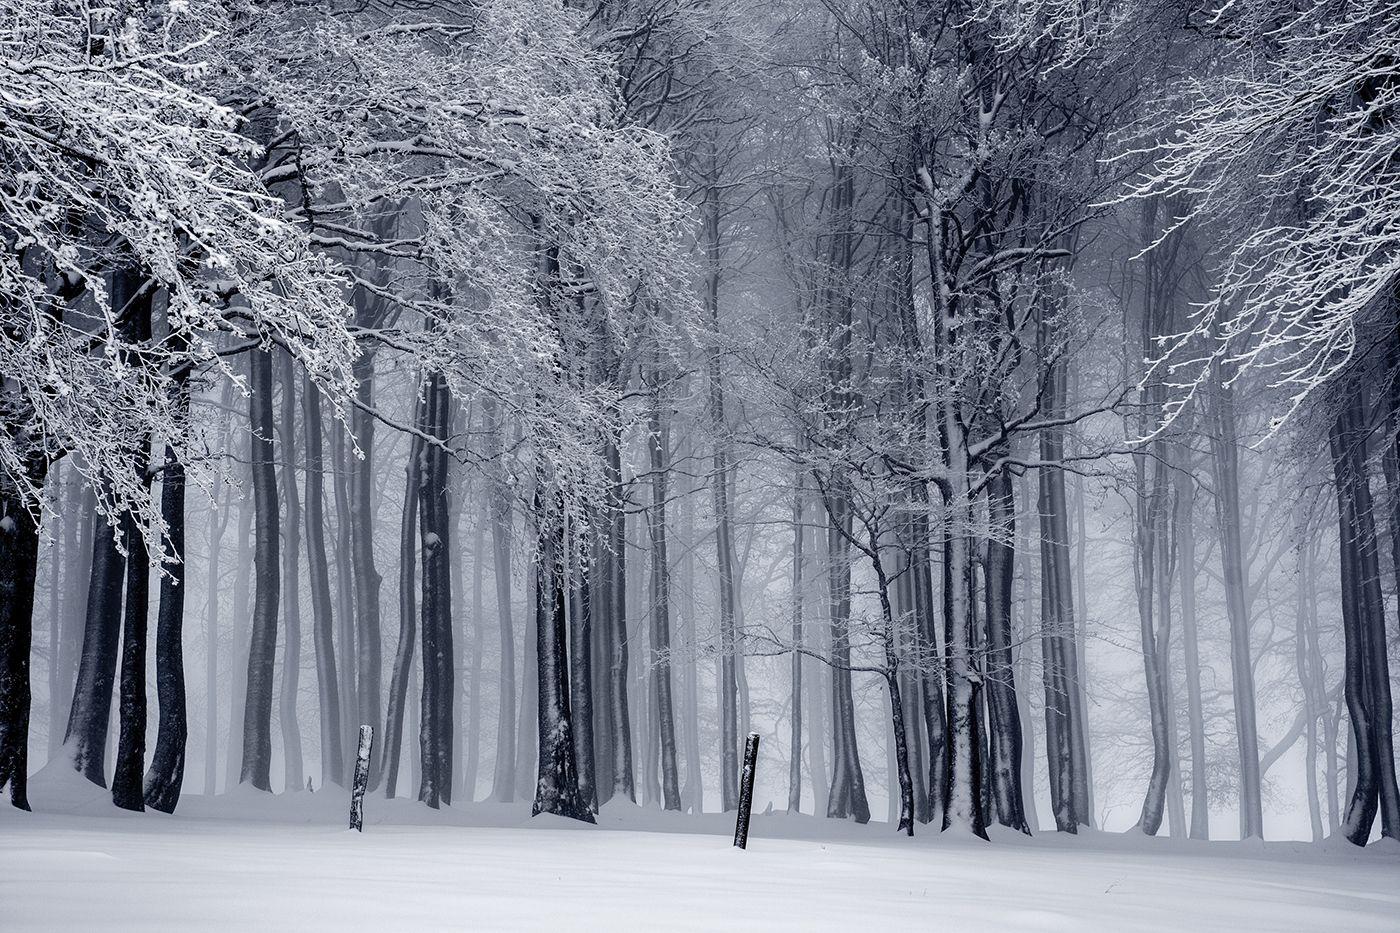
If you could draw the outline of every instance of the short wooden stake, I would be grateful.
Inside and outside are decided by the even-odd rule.
[[[364,724],[359,727],[358,747],[353,781],[349,828],[362,832],[363,799],[368,783],[370,757],[374,731],[372,726]]]
[[[741,777],[740,797],[734,841],[734,846],[746,849],[751,814],[756,766],[760,735],[756,733],[750,733],[746,739],[743,767]]]

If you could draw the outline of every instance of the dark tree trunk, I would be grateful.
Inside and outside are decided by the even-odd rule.
[[[38,564],[38,527],[31,512],[26,507],[11,476],[0,474],[0,794],[8,787],[12,806],[28,811],[27,788],[27,755],[31,699],[29,676],[34,598]],[[35,488],[43,484],[47,465],[35,459],[25,480]]]
[[[319,389],[307,377],[303,387],[303,418],[306,472],[305,489],[305,517],[309,578],[313,623],[313,642],[316,661],[320,731],[321,780],[323,786],[328,783],[343,784],[345,759],[340,698],[334,643],[334,622],[325,535],[324,494],[324,463]]]
[[[65,745],[76,770],[95,784],[106,788],[105,757],[113,687],[119,650],[125,559],[118,546],[118,529],[98,518],[94,529],[90,579],[84,625],[83,643],[65,740]]]
[[[254,570],[254,600],[243,723],[243,750],[239,782],[270,792],[271,724],[275,671],[279,592],[280,586],[278,497],[274,443],[271,355],[267,349],[250,350],[250,387],[249,408],[252,437],[252,480],[255,518],[253,566]]]
[[[127,512],[122,521],[123,542],[127,552],[126,583],[122,638],[118,712],[119,728],[118,748],[112,784],[113,803],[120,808],[136,811],[145,810],[142,782],[145,762],[147,703],[146,688],[146,663],[149,608],[149,553],[142,527],[133,514]],[[142,440],[138,469],[148,485],[149,440]]]
[[[419,799],[434,809],[451,802],[453,765],[453,713],[455,688],[452,619],[451,559],[451,513],[448,489],[449,470],[448,455],[444,447],[451,430],[451,393],[441,372],[429,373],[425,393],[424,430],[442,443],[423,443],[419,501],[422,554],[422,663],[423,677],[420,736],[422,771]]]
[[[550,813],[590,823],[595,822],[589,802],[581,793],[578,786],[571,716],[565,609],[566,590],[564,568],[565,537],[562,516],[538,515],[542,526],[535,569],[535,603],[538,670],[538,775],[531,815]],[[542,512],[537,496],[536,513]]]
[[[856,736],[849,627],[851,603],[851,560],[849,539],[851,532],[851,510],[842,485],[835,481],[838,487],[827,496],[830,595],[833,762],[832,776],[826,811],[827,817],[841,819],[852,818],[858,823],[867,823],[870,818]]]
[[[162,480],[162,515],[168,530],[168,544],[173,562],[168,564],[160,580],[156,641],[156,674],[159,715],[156,745],[151,764],[145,776],[144,795],[146,805],[161,812],[173,813],[178,803],[182,787],[186,751],[187,729],[186,698],[183,651],[183,627],[186,589],[185,498],[186,477],[184,467],[171,448],[167,445]]]
[[[596,812],[598,806],[593,735],[593,668],[592,664],[593,626],[593,607],[589,573],[582,565],[580,549],[576,544],[570,548],[571,571],[569,592],[571,687],[572,720],[575,736],[576,759],[580,792]]]
[[[1342,409],[1331,429],[1330,444],[1337,490],[1341,548],[1343,630],[1345,646],[1344,689],[1356,764],[1353,792],[1342,823],[1342,832],[1353,844],[1366,845],[1378,810],[1382,819],[1382,835],[1393,839],[1400,835],[1400,791],[1397,786],[1392,727],[1393,712],[1386,649],[1385,622],[1373,504],[1366,468],[1366,440],[1368,433],[1361,387],[1348,388]]]
[[[1028,834],[1021,781],[1022,731],[1014,675],[1012,620],[1015,548],[1015,509],[1013,480],[1009,473],[1001,471],[992,477],[988,490],[988,506],[993,535],[989,541],[984,565],[987,637],[986,678],[986,701],[990,730],[989,766],[991,794],[998,823]]]

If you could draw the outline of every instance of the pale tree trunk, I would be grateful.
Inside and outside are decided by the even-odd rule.
[[[252,575],[253,571],[252,548],[254,510],[245,495],[240,495],[232,605],[233,617],[230,634],[230,695],[227,740],[225,752],[225,790],[231,790],[238,784],[242,764],[244,717],[247,692],[246,666],[249,655]],[[250,431],[247,463],[251,464],[253,439]]]
[[[215,497],[207,522],[209,534],[209,555],[207,572],[205,621],[206,629],[206,674],[205,765],[204,796],[212,796],[217,792],[218,776],[218,671],[221,587],[222,541],[231,513],[231,493],[225,492],[222,508]]]
[[[381,753],[378,766],[372,767],[369,788],[377,787],[379,773],[383,776],[386,798],[396,796],[402,751],[405,709],[419,623],[417,596],[417,525],[424,446],[422,436],[412,436],[405,471],[405,492],[401,518],[399,545],[399,634],[392,667]],[[420,394],[415,405],[413,424],[421,430],[425,420],[422,383],[416,387]]]
[[[342,660],[338,667],[338,691],[343,719],[343,750],[348,757],[358,745],[360,725],[374,725],[362,721],[356,685],[358,652],[356,634],[355,594],[350,525],[353,520],[350,505],[354,461],[350,434],[340,419],[332,421],[331,431],[336,531],[334,552],[336,573],[336,613],[339,655]],[[352,758],[343,760],[342,774],[350,775],[354,763]]]
[[[495,764],[493,772],[492,799],[505,804],[514,800],[516,779],[516,712],[515,639],[512,619],[511,588],[510,500],[504,483],[497,481],[489,484],[487,512],[491,528],[494,582],[499,630],[500,660]],[[483,398],[483,409],[487,424],[489,456],[496,461],[501,456],[503,423],[495,400],[488,395]]]
[[[345,517],[348,525],[354,595],[356,680],[355,689],[358,717],[361,723],[372,724],[381,721],[380,681],[382,664],[380,639],[381,635],[380,591],[382,579],[375,564],[374,547],[374,418],[363,410],[353,411],[351,423],[361,456],[357,458],[351,457],[348,489],[350,511]],[[362,405],[373,406],[374,357],[366,353],[355,361],[355,374],[358,381],[357,395]]]
[[[620,440],[615,434],[609,434],[606,443],[606,475],[609,491],[606,520],[608,527],[608,556],[606,567],[610,570],[608,644],[610,686],[608,715],[612,754],[611,771],[612,780],[609,798],[619,794],[632,801],[636,800],[632,748],[632,732],[628,697],[629,643],[627,604],[626,519]]]
[[[243,749],[240,781],[263,791],[270,791],[271,725],[280,582],[278,496],[275,459],[271,361],[270,351],[256,348],[250,351],[249,413],[252,438],[252,481],[255,517],[254,555],[254,602],[243,723]]]
[[[319,390],[308,377],[303,384],[303,426],[305,442],[305,522],[307,533],[307,551],[313,622],[313,640],[316,665],[319,708],[321,775],[321,783],[343,785],[345,760],[339,683],[334,643],[334,619],[325,539],[323,431]]]
[[[683,805],[690,813],[702,813],[704,800],[700,745],[700,713],[697,634],[696,627],[694,555],[695,535],[694,494],[697,488],[683,470],[678,478],[682,485],[679,506],[679,529],[681,549],[680,570],[682,598],[678,605],[684,648],[681,667],[684,701],[683,726],[686,776],[681,790]],[[691,462],[693,450],[687,441],[683,451],[684,462]]]
[[[1191,811],[1189,835],[1194,839],[1209,839],[1209,804],[1205,756],[1205,732],[1199,649],[1197,636],[1195,531],[1194,526],[1196,488],[1192,457],[1183,456],[1174,475],[1176,490],[1176,519],[1173,525],[1180,568],[1179,586],[1182,626],[1184,672],[1186,679],[1191,759]],[[1182,447],[1181,452],[1189,455],[1189,450]]]
[[[299,561],[301,547],[300,528],[301,509],[295,469],[296,383],[294,359],[286,352],[279,355],[282,362],[282,405],[280,431],[282,470],[281,484],[286,507],[283,522],[283,615],[286,651],[282,667],[283,673],[279,712],[284,754],[285,790],[294,791],[304,788],[302,743],[298,716],[298,703],[301,657],[301,627]]]
[[[654,387],[649,422],[649,451],[653,503],[648,515],[651,539],[651,671],[652,693],[655,703],[654,721],[658,733],[662,801],[664,810],[681,810],[672,693],[670,611],[670,571],[668,555],[666,514],[669,443],[670,433],[662,408],[662,391],[659,384]]]
[[[721,803],[723,811],[733,810],[738,802],[739,750],[739,728],[735,574],[731,506],[729,499],[730,452],[726,438],[725,401],[718,347],[709,354],[707,375],[709,415],[714,433],[713,470],[712,478],[716,523],[716,550],[720,644],[719,670]],[[721,268],[721,210],[718,167],[711,147],[709,170],[701,210],[701,233],[706,265],[702,286],[702,301],[707,319],[718,335],[720,326],[719,299]]]
[[[805,522],[805,470],[799,467],[796,471],[792,508],[793,547],[792,552],[792,641],[790,685],[790,721],[788,793],[787,813],[800,813],[802,781],[802,740],[803,712],[802,705],[804,628],[803,611],[804,598]]]
[[[1231,669],[1240,769],[1240,838],[1263,838],[1261,776],[1256,718],[1256,704],[1250,631],[1251,623],[1246,591],[1244,548],[1242,538],[1238,466],[1238,443],[1233,389],[1223,382],[1223,375],[1218,368],[1214,370],[1215,391],[1211,400],[1212,429],[1211,440],[1216,512],[1219,531],[1226,606],[1231,638]]]
[[[465,758],[458,799],[468,803],[475,802],[480,765],[481,703],[481,675],[484,650],[484,558],[486,546],[486,523],[479,520],[475,522],[475,535],[472,552],[473,566],[472,606],[469,626],[470,640],[464,638],[458,662],[461,667],[470,671],[470,682],[464,699],[467,707],[465,720],[458,718],[453,743],[465,745]],[[452,524],[455,531],[465,537],[462,519],[467,510],[461,504],[466,495],[464,489],[463,498],[454,500]],[[453,564],[453,590],[462,598],[466,597],[460,556]],[[465,488],[460,479],[456,488]]]

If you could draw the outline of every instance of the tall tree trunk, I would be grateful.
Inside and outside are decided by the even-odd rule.
[[[726,428],[725,402],[718,347],[710,353],[707,372],[709,416],[714,430],[713,473],[712,479],[716,522],[716,551],[719,611],[720,651],[720,688],[721,804],[726,813],[738,805],[739,751],[739,729],[735,574],[729,482],[730,467]],[[718,335],[720,327],[719,300],[721,265],[720,190],[718,186],[718,168],[711,150],[709,183],[705,188],[701,211],[701,232],[706,264],[702,287],[702,299],[707,319]]]
[[[343,749],[346,757],[342,760],[342,775],[351,776],[352,762],[350,758],[358,744],[359,726],[369,724],[362,720],[357,690],[358,654],[356,631],[355,593],[350,526],[353,521],[350,504],[354,461],[350,435],[342,421],[338,418],[332,421],[331,431],[333,468],[333,490],[336,520],[335,554],[337,607],[336,611],[340,664],[338,668],[338,691],[343,718]]]
[[[452,396],[442,372],[430,372],[426,378],[424,430],[441,443],[424,445],[419,500],[422,553],[423,623],[422,656],[423,679],[421,728],[422,778],[418,798],[434,809],[451,802],[453,782],[453,717],[455,686],[452,620],[451,553],[451,513],[448,488],[449,466],[445,445],[451,433]]]
[[[1230,627],[1232,685],[1240,766],[1240,838],[1263,838],[1261,773],[1259,760],[1252,650],[1250,640],[1250,615],[1247,599],[1239,496],[1238,445],[1233,389],[1224,383],[1221,373],[1216,369],[1211,411],[1214,429],[1211,433],[1217,514],[1227,615]]]
[[[278,496],[275,459],[271,351],[256,348],[250,352],[250,385],[249,412],[252,436],[252,479],[255,519],[254,546],[254,599],[243,730],[243,751],[240,781],[261,790],[270,791],[271,725],[280,584]]]
[[[305,518],[309,577],[313,620],[313,642],[316,662],[320,732],[321,780],[323,786],[329,783],[343,785],[345,760],[343,741],[341,707],[334,643],[334,619],[325,539],[323,429],[319,390],[307,377],[303,386],[303,423],[305,443]]]
[[[122,537],[127,556],[120,670],[118,716],[119,725],[118,748],[112,782],[112,798],[116,807],[136,811],[145,811],[142,783],[145,760],[147,707],[146,680],[150,561],[143,525],[132,512],[122,517]],[[137,448],[138,482],[150,486],[149,472],[150,439],[143,437]]]
[[[468,803],[475,802],[480,760],[481,708],[481,675],[485,641],[484,608],[484,578],[487,524],[479,520],[475,522],[475,536],[473,548],[473,572],[472,603],[469,627],[471,634],[470,642],[464,637],[463,649],[459,654],[459,663],[470,671],[470,680],[466,698],[467,714],[455,738],[465,744],[465,758],[459,799]],[[453,590],[465,597],[460,557],[454,564]],[[459,499],[454,502],[453,526],[465,537],[461,520],[466,510]]]
[[[531,814],[550,813],[590,823],[595,822],[589,802],[582,795],[577,784],[570,704],[565,609],[566,589],[564,568],[566,540],[563,516],[542,514],[540,497],[537,493],[536,510],[541,526],[535,569],[535,600],[538,670],[538,776]]]
[[[1088,808],[1087,751],[1081,691],[1078,684],[1079,650],[1072,592],[1067,511],[1063,470],[1052,465],[1038,469],[1041,542],[1042,623],[1046,696],[1045,708],[1051,799],[1058,831],[1075,833],[1080,825],[1092,825]],[[1056,365],[1047,376],[1046,416],[1058,418],[1065,406],[1065,378],[1062,366]],[[1063,461],[1064,437],[1061,428],[1046,428],[1039,432],[1041,460],[1048,465]],[[1053,342],[1054,314],[1047,309],[1039,329],[1043,356]]]
[[[1190,462],[1183,457],[1175,476],[1177,516],[1174,525],[1180,570],[1179,584],[1182,626],[1184,671],[1186,679],[1191,757],[1191,813],[1189,836],[1194,839],[1209,839],[1209,803],[1206,771],[1205,733],[1199,650],[1197,637],[1195,533],[1194,525],[1196,482]]]
[[[660,385],[654,387],[649,426],[649,450],[653,503],[648,515],[651,540],[651,666],[652,692],[655,699],[655,721],[658,728],[663,808],[667,810],[681,810],[672,691],[670,612],[670,572],[667,543],[666,505],[668,497],[667,478],[669,470],[669,427],[664,418]]]
[[[91,569],[79,666],[65,738],[65,746],[76,770],[95,784],[106,788],[105,757],[113,687],[119,650],[125,559],[119,547],[117,527],[98,519],[94,530]],[[27,584],[19,583],[20,593]]]
[[[1361,386],[1349,387],[1340,412],[1331,428],[1330,443],[1337,492],[1341,545],[1342,602],[1345,649],[1344,691],[1355,757],[1353,788],[1341,828],[1347,840],[1362,846],[1368,840],[1378,809],[1382,819],[1382,835],[1393,839],[1400,835],[1400,791],[1397,786],[1392,726],[1392,706],[1373,502],[1366,469],[1366,440],[1368,432]]]
[[[376,771],[382,772],[386,797],[393,798],[396,794],[401,756],[405,706],[415,649],[415,638],[419,623],[416,584],[419,499],[424,451],[422,436],[413,436],[405,469],[406,476],[400,533],[399,589],[400,627],[392,669],[380,766],[371,770],[370,789],[378,785]],[[421,431],[426,421],[424,387],[421,383],[413,423]]]
[[[606,441],[605,475],[609,490],[606,519],[609,530],[607,567],[611,570],[609,625],[610,647],[609,731],[612,753],[612,797],[619,794],[635,802],[631,725],[628,699],[629,643],[627,604],[626,519],[625,498],[619,437],[610,433]]]
[[[29,728],[31,699],[30,666],[34,598],[38,566],[38,526],[33,515],[22,501],[17,483],[10,475],[0,473],[0,794],[8,787],[12,806],[29,811],[27,789]],[[35,457],[29,461],[29,474],[24,481],[36,487],[43,485],[46,463]],[[105,737],[99,737],[96,749],[102,749]],[[100,757],[97,762],[97,775],[102,776]]]
[[[833,770],[826,812],[829,818],[853,818],[858,823],[868,823],[870,814],[858,750],[851,667],[850,622],[851,600],[851,564],[850,541],[852,516],[846,487],[842,484],[826,497],[828,505],[828,545],[831,585],[831,666],[833,729]]]
[[[496,482],[489,485],[487,513],[490,521],[493,553],[493,572],[499,629],[500,660],[496,749],[491,798],[504,804],[514,800],[516,779],[516,718],[515,641],[512,622],[510,525],[511,510],[508,490],[504,483]],[[487,394],[483,399],[483,410],[487,422],[489,455],[497,461],[501,454],[503,424],[496,401]]]
[[[351,424],[360,452],[359,459],[351,458],[348,489],[350,512],[345,516],[348,523],[352,573],[354,585],[355,649],[356,669],[355,690],[359,723],[375,724],[382,719],[380,690],[382,666],[380,594],[382,578],[375,565],[374,546],[375,512],[374,419],[365,409],[357,408],[352,414]],[[375,360],[373,354],[366,353],[357,358],[354,364],[358,401],[367,408],[373,405]]]
[[[990,784],[998,822],[1027,834],[1021,777],[1022,733],[1014,675],[1012,623],[1015,547],[1015,508],[1013,479],[1009,473],[1000,470],[991,478],[987,494],[989,518],[993,531],[988,543],[984,566],[987,624],[986,699],[990,729]]]
[[[168,543],[172,560],[160,580],[156,643],[156,670],[159,717],[156,747],[144,784],[145,805],[162,812],[174,813],[182,790],[186,752],[187,728],[186,696],[183,651],[183,628],[187,572],[185,538],[185,469],[172,448],[167,444],[162,481],[162,515],[168,530]],[[188,396],[181,385],[181,405],[187,405]]]
[[[790,685],[790,717],[788,795],[787,811],[792,814],[800,813],[802,780],[802,743],[803,712],[802,708],[804,628],[803,609],[804,597],[805,523],[805,470],[799,466],[796,471],[792,509],[793,548],[792,553],[792,641]]]
[[[295,364],[291,354],[279,353],[281,362],[282,404],[280,427],[282,490],[286,506],[283,520],[282,593],[285,646],[279,716],[283,741],[285,788],[289,792],[304,788],[302,743],[298,718],[298,703],[301,657],[301,629],[299,559],[301,547],[300,530],[300,500],[296,479],[295,457],[296,391]]]
[[[231,492],[226,490],[222,507],[216,497],[211,507],[207,524],[209,532],[209,555],[206,588],[206,673],[205,766],[204,795],[211,798],[217,792],[218,778],[218,714],[219,678],[218,674],[222,539],[230,517]]]
[[[593,735],[593,698],[594,694],[593,653],[593,595],[590,583],[591,569],[584,565],[582,548],[578,542],[569,542],[569,601],[568,605],[571,703],[572,721],[574,729],[576,760],[580,793],[596,813],[597,804],[596,762]]]

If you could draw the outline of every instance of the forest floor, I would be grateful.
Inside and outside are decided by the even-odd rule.
[[[48,773],[32,789],[32,815],[0,805],[0,931],[11,933],[62,931],[426,931],[447,930],[778,930],[1113,931],[1190,931],[1400,931],[1400,846],[1388,843],[1360,850],[1344,844],[1198,842],[1091,833],[1075,838],[1045,832],[1033,838],[997,833],[992,843],[923,833],[909,840],[882,824],[860,826],[785,814],[754,814],[749,850],[731,848],[732,816],[681,816],[615,804],[605,807],[597,828],[549,817],[529,819],[527,805],[479,804],[433,812],[411,801],[367,798],[364,834],[345,830],[346,796],[341,790],[274,796],[244,790],[214,798],[186,795],[176,816],[117,812],[100,790]]]

